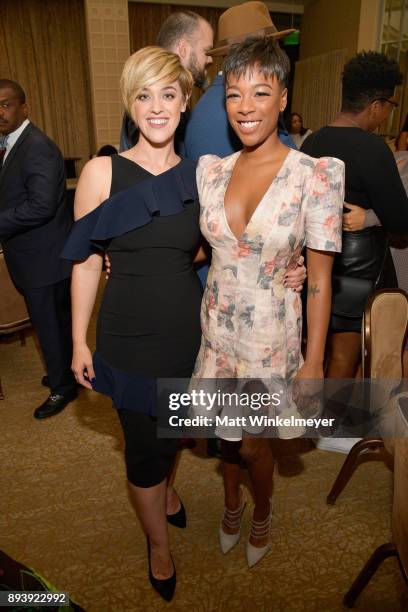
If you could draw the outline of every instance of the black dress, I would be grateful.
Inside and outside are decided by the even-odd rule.
[[[109,199],[76,223],[63,253],[64,258],[82,260],[97,249],[107,250],[111,264],[111,273],[106,286],[97,322],[97,345],[93,360],[96,379],[92,383],[94,389],[111,397],[124,429],[128,478],[135,486],[153,486],[165,478],[178,445],[175,440],[157,439],[155,426],[156,394],[156,378],[190,377],[200,343],[200,322],[199,318],[202,288],[193,266],[193,259],[200,242],[199,207],[195,181],[195,163],[185,160],[157,177],[127,158],[112,155],[112,181]]]
[[[381,227],[368,228],[354,232],[343,232],[342,252],[335,256],[333,275],[365,279],[376,283],[376,288],[391,287],[397,286],[396,276],[387,240],[387,232],[400,234],[408,232],[408,200],[392,152],[379,136],[366,132],[359,128],[327,126],[311,134],[302,145],[301,150],[313,157],[333,156],[345,162],[345,201],[367,209],[373,209],[381,222]],[[344,317],[332,312],[330,331],[361,331],[361,316]],[[334,285],[333,292],[342,291]]]

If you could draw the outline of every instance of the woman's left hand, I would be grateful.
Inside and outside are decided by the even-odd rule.
[[[296,267],[292,269],[288,269],[285,275],[283,283],[286,288],[291,288],[297,292],[301,292],[303,288],[303,285],[307,276],[307,271],[304,265],[304,257],[300,256],[297,262]]]

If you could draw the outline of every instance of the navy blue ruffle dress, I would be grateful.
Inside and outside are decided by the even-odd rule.
[[[115,407],[154,416],[156,408],[156,393],[155,378],[190,377],[200,345],[200,322],[199,317],[202,292],[200,282],[193,267],[193,259],[200,242],[199,219],[199,205],[195,178],[196,163],[189,160],[183,160],[175,167],[156,177],[130,159],[112,155],[112,181],[110,197],[97,208],[76,222],[62,254],[64,258],[76,261],[86,259],[91,252],[107,251],[111,262],[111,274],[106,286],[98,317],[96,351],[93,358],[96,378],[93,383],[93,389],[111,397]]]

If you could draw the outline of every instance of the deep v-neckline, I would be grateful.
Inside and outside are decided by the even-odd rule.
[[[261,207],[267,196],[277,180],[283,172],[293,149],[290,148],[278,171],[265,191],[265,192],[254,209],[239,238],[235,235],[230,226],[228,220],[225,207],[225,198],[233,173],[236,163],[242,152],[243,151],[238,151],[235,155],[235,159],[233,159],[232,165],[229,176],[226,182],[223,196],[222,207],[224,219],[227,229],[231,235],[237,242],[241,241],[247,232],[258,211]]]

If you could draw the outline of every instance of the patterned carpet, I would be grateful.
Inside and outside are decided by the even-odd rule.
[[[6,399],[0,402],[1,424],[0,469],[0,548],[16,559],[34,568],[90,612],[174,611],[211,612],[334,612],[343,609],[342,598],[358,571],[376,547],[390,539],[392,473],[381,461],[368,461],[361,465],[334,507],[326,506],[325,497],[345,456],[316,450],[308,441],[276,442],[274,450],[278,459],[275,478],[272,552],[255,569],[247,570],[244,553],[245,538],[248,532],[250,512],[245,513],[242,542],[229,554],[223,557],[218,548],[217,532],[222,510],[222,489],[217,460],[205,458],[200,450],[183,452],[176,484],[188,512],[188,529],[183,531],[170,528],[178,577],[176,596],[170,605],[163,604],[148,584],[145,542],[128,500],[122,457],[123,442],[115,413],[105,398],[82,391],[78,400],[57,416],[42,422],[32,419],[33,410],[47,394],[39,384],[43,371],[33,338],[29,335],[25,348],[15,338],[0,343],[0,370]],[[356,610],[375,612],[400,612],[408,609],[407,593],[395,559],[387,559],[357,603]]]

